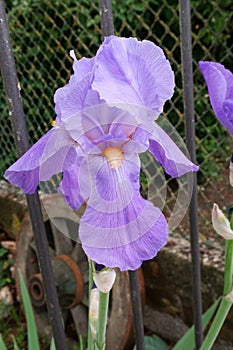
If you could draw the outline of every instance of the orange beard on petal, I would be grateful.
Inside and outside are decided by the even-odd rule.
[[[102,155],[106,157],[108,160],[110,168],[117,169],[122,165],[123,159],[123,154],[121,149],[113,147],[108,147],[103,151]]]

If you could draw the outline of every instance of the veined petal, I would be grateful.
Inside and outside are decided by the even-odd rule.
[[[73,49],[70,54],[74,61],[73,67],[74,73],[69,80],[68,84],[61,88],[57,89],[54,96],[55,105],[55,109],[59,121],[65,121],[69,117],[73,115],[77,115],[77,113],[87,107],[102,103],[99,97],[98,92],[92,90],[91,85],[93,78],[93,70],[95,58],[87,59],[89,58],[84,58],[77,60],[75,56]]]
[[[90,185],[86,157],[81,153],[80,149],[77,158],[70,168],[63,170],[63,177],[58,190],[61,192],[65,200],[70,207],[76,210],[79,208],[90,195]]]
[[[65,129],[58,128],[54,128],[49,131],[9,168],[6,171],[4,175],[7,180],[14,185],[23,189],[25,193],[29,193],[30,194],[35,192],[39,182],[47,180],[55,174],[57,174],[63,170],[64,165],[68,168],[73,162],[76,156],[75,152],[73,148],[74,142]]]
[[[85,243],[85,239],[82,239],[82,246],[88,257],[99,263],[100,263],[112,268],[119,267],[121,271],[132,270],[139,268],[143,261],[151,259],[156,256],[159,250],[167,243],[168,235],[168,228],[166,220],[158,208],[155,208],[150,202],[150,208],[148,206],[143,213],[143,220],[147,220],[149,215],[154,217],[154,225],[147,231],[143,231],[139,238],[138,238],[129,242],[130,243],[104,248],[100,241],[97,247]],[[122,231],[120,226],[118,232],[119,239],[124,235],[130,234],[133,236],[131,229]],[[95,235],[96,232],[99,233],[98,227],[93,227],[92,235]],[[111,236],[112,230],[110,227],[108,230],[108,235]],[[139,230],[141,227],[136,224],[134,229]],[[99,239],[101,240],[101,235],[99,235]],[[82,221],[80,226],[82,227]]]
[[[141,197],[139,191],[139,175],[140,165],[138,155],[125,154],[122,164],[117,168],[112,168],[105,157],[89,156],[89,172],[91,179],[91,191],[86,210],[81,219],[79,232],[81,241],[84,249],[89,257],[99,263],[109,267],[118,267],[122,270],[135,269],[140,266],[143,260],[152,258],[167,241],[168,233],[167,223],[160,210]]]
[[[211,103],[213,109],[217,117],[224,127],[233,133],[233,74],[222,65],[216,62],[200,61],[199,63],[201,70],[206,82],[208,89],[209,96]]]
[[[181,176],[189,172],[198,171],[199,167],[191,162],[178,147],[163,129],[156,123],[150,123],[144,128],[150,133],[149,138],[149,150],[153,155],[158,162],[163,166],[167,174],[174,178]]]
[[[86,109],[81,112],[71,116],[64,121],[63,125],[69,132],[73,139],[75,139],[82,147],[86,153],[95,145],[103,143],[109,139],[122,140],[122,146],[125,152],[137,152],[138,154],[139,147],[133,139],[133,135],[140,121],[135,114],[129,112],[123,109],[115,107],[111,107],[104,103]],[[141,145],[140,150],[146,148]]]
[[[98,91],[101,98],[110,104],[122,103],[134,105],[140,105],[155,110],[154,118],[159,115],[162,111],[165,101],[173,96],[174,84],[174,75],[170,65],[166,59],[162,49],[152,43],[152,42],[145,40],[141,42],[134,38],[127,38],[111,37],[111,40],[107,39],[107,45],[105,41],[97,53],[95,62],[96,66],[94,75],[95,75],[92,86],[94,90]]]
[[[73,63],[74,77],[77,82],[81,82],[81,80],[85,78],[90,72],[91,74],[94,64],[95,60],[94,56],[93,58],[85,58],[85,57],[78,60],[75,55],[74,49],[70,51],[70,56],[72,57],[74,61]]]
[[[59,121],[64,121],[71,116],[76,115],[84,108],[88,92],[91,88],[92,74],[88,74],[81,82],[75,80],[71,78],[68,84],[61,88],[57,89],[54,96],[55,108]]]

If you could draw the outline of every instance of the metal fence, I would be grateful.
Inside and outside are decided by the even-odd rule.
[[[94,55],[102,39],[99,21],[98,1],[79,0],[79,1],[65,0],[61,2],[57,0],[14,0],[6,2],[6,7],[13,46],[29,134],[31,143],[40,138],[50,127],[55,115],[53,99],[54,91],[68,81],[72,68],[72,61],[69,57],[68,53],[70,49],[74,49],[78,58]],[[218,0],[211,1],[192,0],[192,27],[195,106],[197,154],[197,159],[200,169],[198,176],[199,190],[200,229],[203,239],[211,239],[210,212],[213,202],[217,202],[221,206],[233,207],[229,193],[227,173],[227,169],[231,153],[229,135],[216,120],[209,103],[206,87],[198,66],[198,60],[213,60],[221,62],[230,69],[233,57],[232,31],[233,21],[232,0],[222,2]],[[180,134],[184,137],[184,126],[182,92],[180,44],[179,15],[178,0],[167,1],[149,0],[138,1],[134,0],[127,0],[123,3],[116,0],[112,2],[116,34],[122,36],[132,36],[153,41],[164,49],[176,75],[176,91],[172,100],[165,105],[165,113],[170,122],[175,126]],[[0,166],[1,176],[4,171],[16,158],[15,148],[2,85],[0,80],[0,109],[1,137],[0,141],[1,153]]]

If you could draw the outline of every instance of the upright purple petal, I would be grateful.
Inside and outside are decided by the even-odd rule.
[[[54,97],[55,105],[55,110],[57,114],[59,121],[64,121],[71,116],[76,114],[82,110],[85,106],[85,102],[89,91],[91,87],[92,76],[89,74],[80,82],[74,79],[70,79],[69,83],[63,87],[56,90]]]
[[[90,156],[88,161],[89,163],[89,172],[91,180],[91,191],[86,210],[81,219],[79,232],[82,245],[87,255],[98,263],[103,264],[109,267],[118,267],[122,270],[132,269],[136,269],[141,265],[142,261],[154,257],[161,248],[166,244],[168,236],[168,229],[166,221],[160,210],[141,197],[139,191],[139,177],[140,165],[138,155],[124,154],[123,161],[114,168],[104,156]]]
[[[94,80],[92,85],[93,89],[98,91],[102,99],[111,104],[127,104],[144,106],[155,111],[154,118],[162,112],[163,106],[166,100],[170,99],[173,94],[174,88],[174,75],[170,65],[164,55],[163,50],[151,42],[146,40],[141,42],[134,38],[125,38],[111,37],[111,40],[107,39],[103,44],[97,53],[95,61],[96,66],[94,76]]]
[[[74,61],[73,64],[74,76],[73,74],[74,79],[78,82],[81,82],[86,76],[92,72],[95,61],[95,58],[85,58],[85,57],[78,60],[75,55],[74,50],[71,50],[70,52],[70,56],[72,57]]]
[[[47,180],[55,174],[57,174],[63,170],[64,166],[68,168],[72,164],[76,157],[76,153],[73,149],[74,142],[66,130],[59,128],[54,128],[49,131],[20,158],[10,167],[6,171],[4,175],[7,180],[14,185],[23,189],[25,193],[29,193],[30,194],[35,192],[39,182]]]
[[[73,115],[65,120],[63,126],[68,130],[72,137],[78,142],[80,142],[80,138],[84,135],[94,144],[103,137],[108,135],[115,138],[121,138],[126,141],[135,132],[136,128],[140,121],[137,117],[134,112],[137,109],[133,109],[131,113],[123,109],[115,107],[111,107],[104,103],[103,104],[97,105],[90,108],[87,108],[80,112]]]
[[[217,117],[224,127],[233,133],[233,74],[222,65],[216,62],[200,61],[199,64],[207,85],[210,99],[212,107]]]
[[[98,104],[102,103],[99,97],[98,92],[92,90],[91,85],[93,78],[93,73],[95,58],[84,58],[77,60],[73,50],[70,54],[74,60],[73,69],[74,69],[74,73],[71,77],[67,85],[61,88],[57,89],[54,96],[55,108],[58,118],[60,122],[65,120],[69,117],[79,112],[85,108]]]

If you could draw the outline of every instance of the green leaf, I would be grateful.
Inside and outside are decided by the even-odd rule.
[[[0,349],[3,350],[7,350],[7,349],[0,333]]]
[[[13,335],[13,338],[14,350],[19,350],[19,348]]]
[[[3,257],[8,251],[8,250],[4,248],[0,248],[0,257]]]
[[[54,338],[51,339],[50,350],[56,350],[54,339]]]
[[[155,335],[151,336],[145,336],[144,338],[145,350],[169,350],[169,348],[167,344],[159,337]],[[136,346],[132,349],[135,350],[137,349]]]
[[[37,330],[34,317],[33,311],[30,299],[26,285],[22,274],[20,270],[18,270],[19,276],[20,285],[20,289],[24,307],[25,309],[27,323],[28,343],[28,349],[31,350],[40,350],[38,337]]]
[[[172,350],[182,350],[187,349],[191,350],[195,348],[194,331],[194,326],[192,326],[178,342],[173,348]],[[202,316],[202,330],[204,331],[207,326],[209,322],[213,316],[220,302],[221,298],[218,298],[215,302]]]

